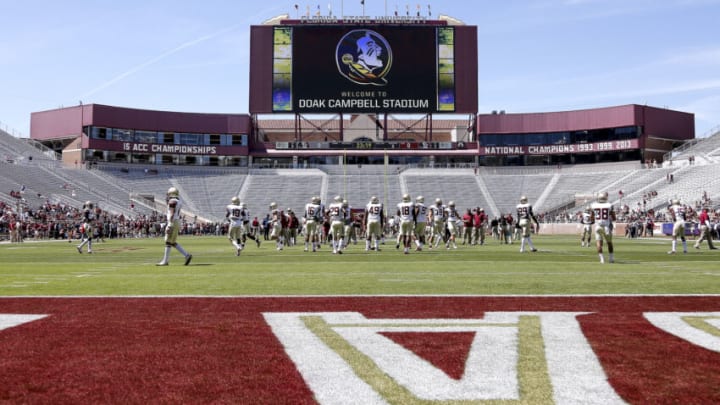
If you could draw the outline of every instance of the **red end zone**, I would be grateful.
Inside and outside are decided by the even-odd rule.
[[[404,402],[409,398],[444,400],[531,399],[536,395],[551,395],[555,402],[573,403],[573,397],[599,402],[610,399],[635,403],[720,403],[720,296],[690,297],[403,297],[243,298],[0,298],[0,402],[31,403],[302,403],[332,402],[332,395],[375,398],[378,402]],[[596,397],[583,390],[582,379],[607,392]],[[392,363],[413,365],[396,379]],[[415,390],[412,379],[432,378],[433,383]],[[575,366],[581,374],[596,367],[598,374],[566,376]],[[18,315],[47,315],[38,319],[16,320]],[[485,385],[472,383],[471,378],[484,381]]]

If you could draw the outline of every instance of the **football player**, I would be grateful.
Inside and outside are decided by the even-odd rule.
[[[432,227],[429,245],[430,248],[435,247],[437,248],[444,235],[445,223],[445,209],[440,198],[436,198],[435,204],[430,207],[429,212],[429,217]]]
[[[424,203],[424,197],[421,195],[416,197],[415,206],[415,226],[414,231],[416,247],[416,251],[421,251],[425,242],[425,233],[427,222],[427,208]]]
[[[400,242],[402,242],[404,249],[404,254],[408,254],[412,239],[413,229],[414,231],[415,210],[414,203],[412,202],[409,194],[403,194],[401,202],[397,204],[397,214],[400,220],[399,233]]]
[[[334,197],[334,201],[328,206],[328,214],[330,218],[330,234],[332,237],[333,254],[342,254],[344,238],[344,228],[345,210],[343,204],[343,199],[339,195]]]
[[[590,246],[592,231],[592,226],[594,222],[592,218],[592,211],[590,206],[586,206],[581,216],[580,221],[582,231],[581,238],[581,247],[588,247]]]
[[[520,251],[521,253],[525,252],[525,243],[529,246],[531,252],[536,252],[537,250],[534,246],[531,239],[531,226],[535,225],[536,232],[539,228],[539,223],[533,212],[531,203],[530,205],[526,196],[521,196],[520,203],[516,207],[517,216],[521,235],[520,234],[521,240]]]
[[[228,237],[231,243],[236,248],[236,256],[240,256],[241,251],[244,247],[243,236],[244,232],[243,219],[243,210],[240,204],[240,199],[235,195],[231,200],[231,204],[226,206],[226,218],[229,222]]]
[[[165,227],[165,246],[163,259],[156,265],[161,266],[168,266],[171,249],[174,247],[185,257],[184,265],[189,265],[193,256],[186,251],[177,241],[179,231],[181,224],[180,219],[182,204],[179,195],[179,190],[175,187],[170,187],[167,192],[167,206],[166,217],[167,223]]]
[[[343,233],[344,237],[344,246],[349,246],[351,239],[357,245],[357,238],[354,226],[351,206],[350,208],[349,203],[345,198],[343,201],[343,208],[345,212]]]
[[[680,203],[680,199],[673,199],[668,210],[673,222],[673,229],[671,250],[667,254],[676,254],[677,240],[679,237],[682,241],[683,253],[687,253],[687,243],[685,235],[685,225],[687,218],[687,214],[686,207]]]
[[[94,227],[97,217],[94,208],[94,204],[90,201],[86,201],[83,206],[83,222],[80,229],[81,239],[80,245],[76,246],[77,251],[82,254],[82,248],[87,244],[87,253],[92,255],[92,240],[94,233]]]
[[[594,232],[600,263],[605,263],[603,252],[603,242],[607,242],[608,254],[608,259],[610,263],[614,263],[614,249],[612,239],[612,234],[616,217],[613,205],[608,200],[608,193],[605,191],[598,193],[597,201],[591,204],[591,219],[594,223]]]
[[[313,196],[310,202],[306,204],[303,216],[305,223],[305,244],[304,251],[307,252],[311,243],[312,247],[312,251],[316,252],[319,242],[319,226],[322,222],[323,218],[324,208],[321,203],[321,200],[319,196]]]
[[[445,211],[446,220],[447,220],[446,224],[449,236],[446,242],[446,249],[450,249],[450,244],[455,249],[457,249],[456,241],[456,237],[458,226],[458,224],[461,220],[460,214],[457,212],[454,201],[449,201],[448,206]]]
[[[282,251],[284,247],[284,242],[283,223],[288,222],[283,211],[279,209],[276,202],[271,202],[269,206],[270,212],[270,239],[276,241],[276,250]]]
[[[375,242],[373,249],[380,252],[379,243],[385,223],[384,208],[378,197],[372,196],[365,209],[366,231],[366,246],[365,250],[367,251],[371,249],[371,243]]]

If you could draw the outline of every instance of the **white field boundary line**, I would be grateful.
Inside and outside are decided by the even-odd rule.
[[[224,299],[251,299],[262,298],[285,299],[328,298],[646,298],[657,298],[666,297],[670,298],[699,297],[720,298],[720,294],[549,294],[543,295],[531,294],[527,295],[521,294],[496,295],[448,294],[429,294],[425,295],[411,294],[386,294],[370,295],[366,294],[350,295],[339,295],[332,295],[107,295],[103,296],[93,295],[39,295],[17,296],[0,296],[0,300],[9,299],[100,299],[104,298],[117,299],[162,298],[201,298]]]

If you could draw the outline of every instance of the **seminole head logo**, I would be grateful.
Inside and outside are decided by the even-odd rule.
[[[370,84],[378,86],[383,86],[387,84],[385,77],[389,72],[392,62],[392,51],[386,39],[378,33],[371,30],[362,29],[351,31],[344,35],[338,43],[336,50],[336,62],[340,73],[352,82],[359,84]]]

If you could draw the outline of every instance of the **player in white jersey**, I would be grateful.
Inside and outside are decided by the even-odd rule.
[[[600,192],[596,201],[591,205],[592,215],[591,219],[594,223],[594,232],[598,254],[601,263],[605,263],[603,252],[603,241],[607,242],[608,252],[608,258],[610,263],[614,263],[614,249],[612,239],[612,234],[616,217],[613,205],[608,200],[608,192]]]
[[[525,243],[529,246],[531,252],[536,252],[537,250],[534,246],[531,239],[531,228],[534,224],[536,232],[539,228],[539,223],[533,212],[532,206],[528,201],[527,196],[521,196],[520,203],[516,207],[516,209],[520,231],[521,242],[520,251],[522,254],[525,250]]]
[[[316,252],[319,242],[319,237],[320,227],[323,221],[324,209],[319,196],[313,196],[310,203],[306,204],[303,216],[305,223],[304,225],[305,229],[305,244],[304,251],[308,252],[310,244],[312,247],[312,251]]]
[[[81,234],[81,243],[76,248],[78,253],[82,253],[82,248],[87,244],[87,253],[92,255],[92,239],[94,235],[94,226],[97,218],[94,206],[91,201],[87,201],[83,206],[83,221],[80,232]]]
[[[400,220],[399,233],[399,241],[403,244],[404,250],[404,254],[408,254],[411,245],[415,218],[415,207],[409,194],[403,194],[401,202],[397,204],[397,214]]]
[[[416,251],[421,251],[425,242],[425,233],[427,222],[427,212],[428,210],[424,203],[424,196],[417,196],[415,203],[415,227],[414,231],[416,247]]]
[[[284,223],[287,224],[287,219],[284,212],[278,208],[278,204],[275,202],[271,202],[269,207],[270,211],[269,213],[270,217],[270,239],[276,241],[276,250],[281,251],[283,250],[285,242],[285,238],[283,226]]]
[[[229,222],[228,235],[230,242],[235,248],[236,252],[236,256],[239,256],[244,246],[242,239],[244,230],[243,223],[243,210],[240,201],[238,197],[232,197],[231,204],[226,206],[226,218]]]
[[[444,237],[445,221],[445,211],[446,207],[442,204],[442,199],[437,198],[434,205],[430,206],[428,213],[428,219],[431,223],[431,234],[429,244],[429,246],[432,250],[433,244],[436,248]]]
[[[341,254],[344,247],[344,245],[345,210],[342,197],[338,196],[334,197],[334,201],[328,206],[328,214],[330,221],[330,233],[332,237],[333,254]]]
[[[592,234],[592,225],[594,224],[592,216],[592,211],[590,206],[586,206],[581,216],[580,220],[581,230],[582,230],[581,237],[581,247],[589,247],[590,245]]]
[[[367,251],[371,249],[371,244],[373,244],[372,248],[376,251],[380,251],[379,244],[385,223],[384,210],[383,204],[380,202],[378,197],[372,196],[365,209],[366,233],[366,245],[365,250]]]
[[[458,223],[461,219],[460,215],[456,209],[454,201],[449,201],[448,205],[445,211],[446,223],[447,228],[449,235],[448,239],[446,242],[446,249],[450,249],[450,244],[455,249],[457,249],[456,240],[456,236],[458,229]]]
[[[678,199],[672,199],[671,205],[668,209],[673,222],[672,245],[671,249],[667,254],[676,254],[677,240],[679,237],[682,241],[683,253],[687,253],[687,243],[685,235],[685,225],[687,218],[687,211],[685,206],[681,204]]]
[[[181,245],[176,242],[181,225],[180,217],[181,215],[182,203],[179,197],[179,189],[172,187],[167,190],[167,203],[165,235],[164,241],[165,241],[164,255],[162,261],[156,264],[159,266],[168,266],[170,253],[173,247],[185,257],[185,266],[189,265],[192,258],[192,255],[185,251]]]

